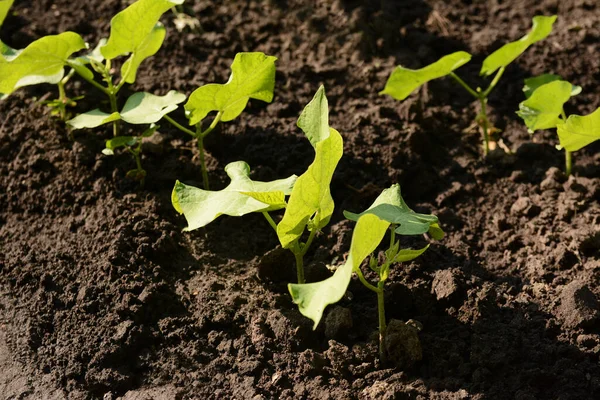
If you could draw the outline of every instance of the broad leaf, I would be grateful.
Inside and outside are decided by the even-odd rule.
[[[415,249],[402,249],[399,251],[394,259],[394,263],[407,262],[415,259],[425,252],[429,247],[429,243],[428,245],[421,249],[413,250]]]
[[[390,224],[389,222],[382,220],[374,214],[365,213],[358,220],[353,233],[349,255],[346,262],[335,271],[334,275],[324,281],[306,284],[289,284],[288,288],[293,300],[299,307],[300,313],[314,321],[313,330],[317,327],[326,306],[335,303],[341,299],[346,291],[350,281],[352,272],[357,270],[361,264],[377,247],[383,238]],[[383,191],[369,208],[374,208],[382,204],[400,205],[399,192],[391,188]]]
[[[488,76],[492,74],[501,67],[505,67],[513,61],[519,56],[531,45],[547,37],[552,30],[553,23],[556,21],[557,16],[535,16],[533,19],[533,25],[529,33],[517,41],[506,44],[491,54],[484,60],[480,73],[480,75]]]
[[[534,77],[525,79],[524,82],[525,84],[523,88],[523,91],[527,99],[532,95],[535,90],[541,86],[554,81],[559,81],[563,80],[561,76],[552,74],[545,74]],[[571,96],[574,96],[582,92],[582,86],[572,85],[571,92]]]
[[[595,141],[600,139],[600,107],[592,113],[586,116],[572,115],[569,116],[566,122],[560,122],[557,126],[557,131],[559,138],[561,147],[562,147],[569,151],[576,151]]]
[[[1,27],[3,23],[8,14],[9,10],[12,5],[14,1],[15,0],[0,0],[0,25]]]
[[[272,102],[275,79],[275,65],[276,57],[266,55],[260,52],[251,53],[237,53],[231,66],[232,72],[228,82],[224,84],[209,84],[196,89],[190,96],[185,106],[190,125],[195,125],[201,121],[212,111],[222,112],[221,121],[225,122],[235,119],[244,109],[249,99],[251,98],[268,102]]]
[[[277,233],[282,247],[289,248],[295,241],[299,239],[307,225],[314,229],[318,230],[327,225],[333,212],[334,204],[330,191],[330,183],[335,169],[343,153],[343,142],[340,134],[335,129],[328,127],[328,108],[324,89],[322,85],[311,101],[305,108],[298,120],[298,125],[304,132],[315,149],[316,154],[313,162],[308,168],[306,172],[299,177],[293,189],[283,218],[277,227]]]
[[[222,215],[239,216],[254,212],[272,211],[285,207],[285,202],[276,201],[274,205],[271,200],[264,202],[255,199],[267,193],[270,199],[275,198],[282,199],[284,195],[290,195],[297,177],[293,175],[285,179],[266,182],[252,181],[249,176],[250,168],[244,161],[229,163],[225,168],[226,173],[231,179],[231,183],[224,189],[220,191],[208,191],[186,185],[177,181],[172,193],[172,203],[175,209],[187,219],[188,226],[185,230],[190,231],[205,226]]]
[[[564,104],[568,101],[571,95],[572,85],[568,82],[559,80],[548,83],[537,88],[529,98],[519,104],[519,111],[516,112],[524,121],[530,132],[542,129],[548,129],[556,127],[563,109]]]
[[[439,228],[438,219],[435,215],[416,213],[408,207],[402,198],[400,184],[395,184],[388,189],[389,193],[395,196],[394,201],[380,204],[372,207],[362,213],[358,214],[344,211],[344,216],[351,220],[356,221],[362,216],[366,214],[373,214],[390,223],[398,225],[395,232],[401,235],[417,235],[429,232],[436,239],[443,237],[443,231]]]
[[[69,60],[68,64],[71,68],[75,69],[77,73],[86,79],[90,80],[94,80],[94,73],[86,65],[95,62],[100,63],[104,61],[104,58],[100,50],[107,42],[107,38],[101,38],[94,49],[87,54],[81,56],[74,59]]]
[[[178,104],[182,103],[187,97],[183,94],[172,90],[163,96],[158,96],[144,92],[135,93],[128,98],[120,114],[122,119],[128,123],[133,124],[145,124],[156,123],[167,114],[175,110]]]
[[[69,125],[74,129],[95,128],[104,124],[112,122],[120,119],[120,116],[118,112],[115,112],[111,114],[105,113],[98,109],[96,109],[80,114],[65,122]]]
[[[182,4],[185,0],[138,0],[112,18],[110,35],[106,45],[101,48],[101,53],[108,61],[122,55],[132,54],[131,59],[126,62],[121,71],[123,79],[130,84],[134,81],[137,68],[143,59],[156,53],[164,38],[165,33],[163,26],[156,26],[162,14],[176,5]]]
[[[0,93],[9,94],[19,87],[43,83],[58,83],[64,75],[64,67],[69,56],[75,52],[85,48],[85,42],[78,34],[71,32],[65,32],[58,35],[50,35],[37,40],[32,43],[14,57],[6,58],[0,56]]]
[[[394,70],[386,83],[384,90],[378,94],[387,94],[398,100],[403,100],[411,94],[416,89],[423,84],[431,80],[445,76],[470,61],[471,55],[463,51],[459,51],[445,56],[441,58],[437,61],[423,68],[415,70],[405,68],[401,66],[397,66]]]

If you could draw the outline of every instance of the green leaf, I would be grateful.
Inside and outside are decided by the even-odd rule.
[[[561,146],[567,150],[572,152],[580,149],[595,141],[600,139],[600,107],[592,113],[585,116],[574,115],[570,115],[566,122],[560,122],[557,126],[557,130]]]
[[[133,124],[145,124],[156,123],[167,114],[175,110],[178,104],[182,103],[186,99],[185,95],[174,90],[170,90],[165,96],[158,96],[144,92],[135,93],[128,98],[120,114],[122,119],[128,123]]]
[[[334,172],[343,152],[343,143],[341,135],[334,129],[328,126],[328,108],[324,88],[321,86],[310,103],[306,106],[298,120],[298,126],[303,130],[315,149],[315,159],[304,174],[299,177],[293,189],[284,215],[277,227],[277,233],[282,247],[289,248],[295,241],[299,239],[307,225],[312,229],[318,230],[327,225],[333,212],[334,204],[330,191],[330,183]]]
[[[517,41],[506,44],[491,54],[484,60],[480,73],[480,75],[488,76],[492,74],[501,67],[505,67],[513,61],[519,56],[531,45],[547,37],[552,30],[552,26],[558,16],[535,16],[533,19],[533,25],[529,33]]]
[[[398,263],[403,262],[407,262],[413,260],[418,257],[422,254],[428,249],[430,245],[428,243],[428,245],[421,249],[413,250],[415,249],[403,249],[399,251],[394,260],[394,262]]]
[[[529,98],[519,104],[519,111],[516,112],[524,121],[530,132],[542,129],[548,129],[556,127],[563,109],[564,104],[568,101],[571,95],[572,86],[569,82],[563,81],[553,81],[537,88]]]
[[[528,78],[524,80],[525,86],[524,84],[523,91],[527,99],[530,97],[536,89],[545,84],[555,81],[564,80],[559,75],[549,74],[544,74],[534,77]],[[571,92],[571,97],[578,95],[582,90],[582,86],[572,85]]]
[[[1,27],[3,23],[8,14],[8,12],[14,1],[15,0],[0,0],[0,25]]]
[[[415,70],[405,68],[401,66],[397,66],[392,73],[386,83],[384,90],[378,94],[387,94],[397,100],[403,100],[409,96],[413,91],[423,84],[431,80],[445,76],[470,61],[471,55],[463,51],[459,51],[445,56],[441,58],[437,61],[423,68]]]
[[[105,144],[106,148],[102,150],[102,153],[106,155],[114,155],[114,150],[120,147],[130,146],[134,146],[137,142],[138,138],[134,136],[119,136],[112,139],[107,140]]]
[[[201,121],[212,111],[222,112],[221,121],[225,122],[235,119],[244,109],[250,98],[268,102],[272,102],[275,79],[275,65],[276,57],[266,55],[260,52],[251,53],[237,53],[231,66],[232,72],[228,82],[224,84],[209,84],[196,89],[190,96],[185,106],[190,125],[195,125]]]
[[[297,177],[293,175],[285,179],[268,182],[253,181],[249,178],[250,168],[247,163],[240,161],[228,164],[225,168],[226,173],[231,179],[231,183],[224,189],[220,191],[208,191],[186,185],[177,181],[172,193],[172,203],[175,209],[187,219],[188,226],[185,230],[190,231],[207,225],[221,215],[240,216],[253,212],[259,212],[276,210],[285,206],[285,202],[277,202],[273,204],[256,200],[264,193],[280,198],[291,193]]]
[[[439,237],[440,230],[438,223],[438,218],[434,215],[416,213],[408,207],[402,198],[400,184],[395,184],[388,189],[391,201],[380,204],[367,210],[360,214],[344,211],[344,216],[351,220],[356,221],[362,216],[366,214],[372,214],[376,215],[381,219],[393,224],[400,225],[396,228],[395,232],[401,235],[417,235],[429,232],[433,229],[434,233],[433,238]]]
[[[162,45],[163,42],[166,35],[166,30],[162,24],[157,23],[153,30],[147,35],[145,39],[140,45],[135,52],[133,52],[130,58],[126,60],[121,69],[121,75],[126,82],[131,84],[135,82],[137,71],[141,63],[147,58],[156,54]]]
[[[370,255],[377,247],[383,238],[389,225],[388,221],[383,221],[373,214],[367,214],[359,218],[353,233],[349,256],[345,264],[339,267],[331,277],[320,282],[305,284],[289,284],[288,288],[294,303],[298,304],[300,312],[314,322],[313,330],[317,327],[322,317],[325,307],[330,304],[334,304],[342,298],[346,291],[350,281],[352,272],[359,268],[364,259]]]
[[[98,109],[92,110],[78,115],[72,119],[65,122],[69,125],[74,129],[95,128],[104,124],[115,121],[120,119],[120,116],[118,112],[115,112],[111,114],[105,113]]]
[[[71,32],[65,32],[58,35],[47,36],[33,42],[13,58],[0,57],[0,93],[9,94],[19,87],[43,83],[58,83],[64,75],[64,68],[69,56],[75,52],[85,48],[85,42],[78,34]]]

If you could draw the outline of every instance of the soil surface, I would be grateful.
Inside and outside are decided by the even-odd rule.
[[[437,214],[447,235],[417,260],[394,268],[386,292],[387,317],[396,328],[411,319],[420,323],[421,362],[399,357],[398,365],[382,365],[377,359],[376,297],[354,278],[346,298],[329,310],[316,332],[291,301],[285,285],[295,278],[294,265],[261,215],[222,217],[204,229],[184,234],[185,221],[171,208],[170,195],[175,180],[201,185],[195,143],[164,122],[157,135],[144,144],[143,164],[149,172],[144,189],[124,176],[135,165],[127,153],[110,157],[100,154],[111,128],[78,132],[71,142],[63,123],[50,117],[40,100],[55,97],[57,88],[45,85],[18,90],[0,105],[0,399],[587,399],[600,398],[600,142],[574,154],[574,177],[563,176],[563,153],[555,149],[555,132],[540,132],[531,138],[516,114],[524,78],[550,71],[582,86],[584,92],[568,102],[567,113],[588,114],[600,105],[600,5],[596,0],[386,1],[196,1],[186,1],[186,11],[200,19],[202,32],[176,32],[171,12],[162,18],[169,32],[161,52],[142,64],[134,89],[161,94],[172,88],[188,94],[201,84],[226,81],[236,51],[261,51],[278,57],[275,99],[270,105],[253,100],[240,118],[224,124],[206,141],[212,186],[218,190],[227,184],[224,165],[237,159],[249,162],[254,179],[269,180],[302,173],[314,157],[312,148],[294,122],[321,83],[325,85],[330,105],[330,124],[344,136],[344,155],[331,184],[337,212],[307,256],[309,281],[330,275],[325,265],[340,265],[348,250],[353,224],[343,219],[342,210],[363,211],[383,188],[400,182],[406,202],[417,211]],[[553,33],[512,64],[491,96],[489,113],[509,153],[498,149],[482,160],[479,133],[471,126],[478,109],[468,94],[448,78],[434,81],[402,103],[378,94],[395,64],[418,68],[452,51],[467,50],[474,59],[457,72],[466,81],[483,87],[487,82],[477,75],[483,58],[504,43],[523,36],[535,14],[559,14]],[[108,35],[110,18],[129,1],[17,1],[0,32],[1,40],[19,49],[41,36],[73,29],[92,43]],[[75,111],[107,106],[95,89],[74,79],[67,89],[72,94],[87,93]],[[406,247],[424,245],[424,238],[403,240]],[[181,110],[172,116],[184,122]]]

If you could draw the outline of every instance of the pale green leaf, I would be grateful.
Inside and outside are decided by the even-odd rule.
[[[299,177],[293,189],[283,218],[277,227],[277,233],[282,246],[288,249],[302,234],[306,226],[310,223],[311,229],[319,230],[329,222],[334,208],[334,204],[330,191],[330,183],[334,172],[343,152],[343,143],[341,135],[334,129],[327,126],[327,133],[322,122],[327,120],[328,111],[324,88],[321,86],[311,101],[304,109],[298,121],[299,125],[308,137],[319,141],[312,143],[315,148],[315,159],[304,174]]]
[[[145,39],[140,45],[135,52],[133,52],[130,58],[126,60],[121,69],[121,75],[125,82],[130,83],[130,84],[135,82],[137,71],[141,63],[147,58],[157,53],[161,46],[166,35],[166,30],[162,24],[157,23],[153,30],[147,35]]]
[[[574,115],[570,115],[566,122],[560,122],[557,126],[557,131],[561,146],[569,151],[576,151],[595,141],[600,139],[600,107],[592,113],[585,116]]]
[[[37,40],[32,43],[14,57],[10,58],[0,57],[0,93],[9,94],[16,89],[22,86],[41,83],[58,83],[63,76],[68,57],[75,52],[85,48],[85,42],[78,34],[71,32],[65,32],[58,35],[47,36]]]
[[[209,84],[196,89],[190,96],[185,106],[190,125],[195,125],[204,119],[210,112],[215,111],[222,112],[221,121],[226,122],[234,119],[243,111],[250,98],[268,102],[272,102],[275,79],[275,65],[276,57],[266,55],[260,52],[251,53],[237,53],[231,66],[232,72],[228,82],[224,84]]]
[[[552,30],[553,23],[556,21],[557,16],[537,16],[533,17],[533,24],[530,32],[517,41],[506,44],[491,54],[484,60],[480,73],[480,75],[489,76],[501,67],[505,67],[513,61],[519,56],[531,45],[547,37]]]
[[[185,0],[138,0],[125,9],[114,16],[111,21],[111,26],[110,35],[106,45],[101,48],[101,53],[107,60],[111,60],[119,56],[142,51],[147,45],[148,35],[151,35],[162,14],[176,5],[182,4]]]
[[[420,69],[414,70],[398,66],[394,70],[386,83],[384,90],[379,93],[381,95],[386,93],[397,100],[403,100],[409,96],[413,91],[428,81],[445,76],[470,61],[471,55],[463,51],[460,51],[444,56],[437,61],[427,66]]]
[[[277,196],[280,192],[286,195],[290,194],[297,177],[293,175],[285,179],[268,182],[252,181],[249,176],[250,168],[243,160],[227,164],[225,170],[232,182],[224,189],[220,191],[209,191],[189,186],[177,181],[172,193],[172,202],[175,209],[180,213],[184,215],[188,223],[187,231],[203,227],[222,215],[241,216],[249,213],[276,210],[285,206],[285,202],[274,205],[262,202],[256,199],[259,193],[271,193]],[[252,192],[252,196],[247,194]]]
[[[272,192],[240,192],[243,194],[253,198],[258,201],[270,205],[274,209],[280,209],[286,207],[285,196],[284,192],[280,191],[276,191]]]
[[[178,104],[182,103],[187,97],[183,94],[172,90],[163,96],[158,96],[144,92],[135,93],[128,98],[120,114],[122,119],[128,123],[135,124],[148,124],[157,122],[167,114],[175,110]]]
[[[114,150],[120,147],[129,146],[133,146],[137,143],[138,138],[134,136],[119,136],[112,139],[106,141],[106,148],[102,150],[102,153],[106,155],[114,155]]]
[[[9,10],[12,5],[14,1],[15,0],[0,0],[0,25],[1,27],[3,23],[8,14]]]
[[[111,114],[105,113],[98,109],[92,110],[78,115],[72,119],[65,122],[74,129],[95,128],[104,124],[115,121],[120,119],[120,116],[118,112],[115,112]]]
[[[432,235],[434,238],[439,237],[439,231],[438,218],[433,215],[416,213],[406,205],[401,196],[401,192],[400,185],[395,184],[388,189],[388,196],[394,196],[394,200],[379,204],[379,205],[372,207],[360,214],[344,211],[344,216],[351,220],[356,221],[362,216],[366,214],[372,214],[376,215],[381,219],[399,226],[394,230],[401,235],[417,235],[429,232],[433,229],[434,233]]]
[[[75,69],[78,74],[88,80],[94,80],[94,73],[86,65],[95,62],[100,63],[104,61],[104,58],[101,53],[100,49],[106,44],[107,40],[106,38],[102,38],[94,49],[86,54],[76,58],[68,61],[68,65],[72,68]]]
[[[563,106],[569,99],[571,95],[572,85],[568,82],[559,80],[548,83],[537,88],[529,98],[519,104],[519,111],[516,112],[524,121],[530,132],[533,132],[537,130],[555,128],[560,119],[560,116],[563,111]]]
[[[429,243],[428,245],[421,249],[402,249],[399,251],[394,259],[394,262],[398,263],[403,262],[407,262],[415,259],[425,252],[429,247]]]
[[[525,79],[524,82],[525,84],[523,88],[523,92],[528,99],[538,87],[554,81],[564,80],[559,75],[551,74],[545,74]],[[576,85],[572,85],[571,92],[571,97],[581,93],[582,89],[581,86]]]

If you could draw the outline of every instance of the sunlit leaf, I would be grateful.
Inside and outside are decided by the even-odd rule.
[[[415,259],[425,252],[429,247],[429,243],[428,245],[421,249],[403,249],[399,250],[399,251],[394,259],[394,262],[398,263],[403,262],[407,262]]]
[[[530,132],[542,129],[547,129],[556,127],[563,109],[564,104],[568,101],[571,95],[572,86],[569,82],[558,80],[543,85],[537,88],[529,98],[519,104],[519,111],[516,112],[524,121]]]
[[[314,229],[319,230],[329,222],[334,208],[334,204],[330,191],[330,183],[334,172],[343,152],[343,142],[340,134],[328,125],[328,105],[323,86],[321,86],[311,101],[305,108],[298,120],[298,126],[303,130],[315,149],[315,159],[304,174],[299,177],[290,196],[284,217],[277,227],[277,233],[282,246],[288,249],[302,234],[307,225]]]
[[[161,46],[166,35],[166,30],[162,24],[157,23],[153,30],[147,35],[145,39],[140,45],[136,51],[132,53],[132,55],[123,65],[121,69],[121,75],[126,83],[134,83],[137,75],[137,71],[141,63],[147,58],[157,53]]]
[[[70,55],[85,48],[85,42],[78,34],[71,32],[65,32],[58,35],[47,36],[37,40],[32,43],[14,57],[0,57],[0,93],[9,94],[19,87],[42,83],[58,83],[64,75],[64,67]]]
[[[513,61],[519,56],[531,45],[547,37],[552,30],[553,23],[556,21],[557,16],[535,16],[533,19],[533,24],[530,32],[517,41],[506,44],[488,56],[484,61],[479,75],[487,76],[492,74],[501,67],[505,67]]]
[[[112,122],[120,119],[120,116],[118,112],[115,112],[111,114],[105,113],[98,109],[92,110],[78,115],[72,119],[68,120],[66,123],[74,129],[95,128],[104,124]]]
[[[212,111],[222,112],[221,121],[230,121],[237,117],[244,109],[249,99],[251,98],[268,102],[272,102],[275,79],[275,65],[276,57],[268,56],[260,52],[251,53],[237,53],[231,67],[232,72],[228,82],[224,84],[209,84],[196,89],[190,96],[185,106],[190,125],[195,125],[201,121]]]
[[[529,98],[537,88],[550,82],[564,80],[559,75],[549,74],[544,74],[534,77],[525,79],[524,82],[525,84],[523,88],[523,91],[526,97]],[[582,92],[582,86],[572,85],[571,96],[574,96]]]
[[[600,107],[592,113],[585,116],[574,115],[570,115],[566,122],[560,122],[557,126],[557,130],[561,146],[569,151],[576,151],[595,141],[600,139]]]
[[[423,84],[431,80],[445,76],[470,61],[471,55],[463,51],[459,51],[445,56],[433,63],[420,69],[414,70],[398,66],[394,70],[388,80],[383,91],[378,94],[387,94],[398,100],[403,100],[411,94],[416,89]]]
[[[106,148],[102,150],[102,153],[106,155],[113,155],[115,149],[126,146],[133,146],[137,143],[138,138],[134,136],[119,136],[112,139],[106,141]]]
[[[12,5],[14,1],[15,0],[0,0],[0,25],[1,27],[3,23],[8,14],[9,10]]]
[[[128,98],[120,114],[122,119],[128,123],[135,124],[145,124],[156,123],[167,114],[175,110],[178,104],[182,103],[187,97],[183,94],[172,90],[163,96],[158,96],[144,92],[135,93]]]
[[[231,183],[221,191],[209,191],[189,186],[177,181],[172,193],[172,204],[179,213],[184,215],[188,223],[187,231],[203,227],[222,215],[239,216],[254,212],[272,211],[285,207],[285,201],[273,201],[273,199],[282,199],[284,195],[290,195],[297,177],[293,175],[285,179],[268,182],[252,181],[249,176],[250,168],[243,160],[227,164],[225,171],[231,179]],[[269,196],[268,203],[256,200],[265,194]]]

